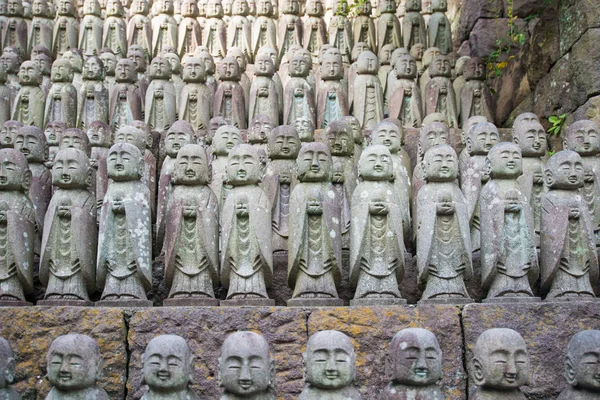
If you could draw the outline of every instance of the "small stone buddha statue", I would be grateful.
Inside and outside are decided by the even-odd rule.
[[[456,182],[458,171],[458,165],[456,153],[448,144],[433,146],[425,153],[423,161],[423,172],[427,183],[420,189],[417,200],[417,255],[418,279],[420,287],[424,288],[421,303],[462,304],[471,302],[464,283],[464,275],[468,278],[472,276],[471,243],[466,201]]]
[[[427,45],[427,27],[424,19],[421,14],[422,8],[422,4],[421,0],[407,0],[405,8],[406,12],[402,22],[404,45],[403,47],[410,49],[416,44],[420,44]]]
[[[164,246],[165,256],[165,274],[169,295],[163,304],[171,306],[181,305],[214,306],[218,305],[213,288],[218,286],[219,278],[218,248],[219,238],[218,213],[219,204],[216,197],[208,185],[210,179],[208,162],[204,148],[195,144],[186,144],[178,153],[173,176],[173,189],[168,202],[166,213],[167,224],[165,230]]]
[[[388,87],[390,99],[389,101],[390,117],[399,119],[404,127],[413,128],[417,128],[421,126],[422,118],[422,101],[419,88],[416,82],[417,72],[417,67],[416,62],[412,56],[408,55],[403,55],[397,59],[391,74],[396,74],[397,79],[395,79],[393,84]]]
[[[42,238],[42,250],[40,262],[40,279],[46,288],[43,305],[92,305],[88,295],[96,290],[96,253],[97,243],[96,218],[97,212],[95,196],[87,190],[92,184],[92,170],[88,157],[83,151],[73,148],[67,148],[57,152],[52,171],[52,181],[56,189],[48,207],[44,224],[45,229]]]
[[[50,11],[50,3],[46,0],[32,0],[32,19],[29,34],[28,48],[27,53],[31,55],[34,47],[40,45],[46,47],[48,50],[52,48],[52,37],[55,13]]]
[[[239,144],[229,152],[227,168],[227,184],[231,186],[221,210],[221,283],[227,290],[227,297],[225,301],[221,301],[221,305],[260,305],[267,306],[274,305],[274,301],[268,298],[266,290],[272,283],[273,275],[271,214],[271,205],[267,195],[259,185],[261,178],[261,163],[258,150],[248,144]]]
[[[176,90],[171,80],[172,72],[171,65],[165,57],[155,57],[152,61],[150,69],[150,76],[151,82],[147,90],[145,100],[145,121],[153,130],[166,131],[176,120],[177,105],[176,98]]]
[[[600,388],[600,384],[597,379],[598,363],[600,359],[600,330],[586,330],[576,333],[571,339],[567,347],[567,351],[564,362],[564,375],[568,385],[563,390],[557,400],[592,400],[597,399]]]
[[[321,64],[321,78],[323,81],[319,83],[319,88],[317,92],[317,128],[322,129],[326,128],[330,123],[349,114],[348,92],[342,81],[344,74],[344,70],[341,57],[334,54],[326,53],[323,58]]]
[[[11,387],[15,377],[15,357],[8,341],[0,336],[0,398],[7,400],[21,400],[21,396],[15,389]]]
[[[504,142],[495,145],[488,153],[486,163],[490,179],[481,190],[479,197],[479,209],[481,232],[481,255],[482,285],[487,292],[486,302],[513,302],[540,301],[534,297],[531,287],[537,280],[539,276],[532,212],[528,201],[517,181],[522,172],[520,148],[516,144]]]
[[[220,205],[222,205],[225,199],[225,195],[228,189],[224,184],[226,180],[227,171],[226,171],[229,154],[233,148],[239,144],[243,143],[242,135],[239,129],[232,125],[224,125],[217,129],[212,140],[212,154],[213,158],[211,163],[212,171],[212,179],[209,185],[217,197]]]
[[[83,14],[84,12],[79,31],[79,47],[86,57],[94,55],[99,55],[101,50],[103,47],[103,27],[104,25],[101,13],[101,6],[98,0],[85,0],[83,7]]]
[[[252,46],[251,42],[252,38],[251,32],[252,24],[248,18],[249,10],[247,0],[234,0],[232,6],[232,16],[228,23],[227,32],[227,48],[229,49],[235,47],[240,49],[250,64],[254,61],[254,55],[252,51]]]
[[[200,58],[192,57],[186,60],[183,70],[183,80],[185,83],[179,98],[179,117],[189,123],[195,131],[206,130],[212,115],[212,93],[210,89],[206,84],[206,75],[204,62]]]
[[[46,102],[45,113],[45,122],[44,126],[51,122],[56,121],[63,122],[68,128],[75,127],[77,115],[77,91],[75,87],[72,83],[73,79],[73,71],[70,62],[63,58],[55,61],[52,65],[52,84],[49,95]]]
[[[0,148],[14,148],[14,143],[16,132],[24,125],[20,122],[15,120],[8,120],[3,123],[2,128],[0,132]]]
[[[197,3],[192,0],[184,0],[181,5],[181,14],[183,18],[179,24],[178,37],[178,56],[183,59],[186,54],[193,54],[196,48],[202,44],[202,28],[198,20],[199,12]]]
[[[89,336],[80,334],[68,334],[56,338],[52,343],[46,357],[47,365],[47,373],[46,377],[52,388],[44,400],[64,400],[75,399],[98,400],[109,400],[108,396],[104,389],[97,385],[102,376],[103,362],[97,342]]]
[[[223,19],[224,15],[223,5],[221,0],[209,0],[206,9],[206,16],[207,16],[202,36],[202,43],[208,50],[208,52],[217,62],[223,60],[227,53],[227,43],[226,39],[227,29],[227,25]]]
[[[473,351],[472,370],[473,379],[478,388],[468,399],[473,400],[525,400],[526,398],[519,388],[529,383],[530,375],[530,369],[529,358],[525,341],[519,333],[511,329],[503,328],[495,328],[484,331],[477,340]]]
[[[591,283],[598,280],[598,264],[592,219],[581,189],[584,185],[585,168],[581,156],[572,150],[562,150],[549,158],[544,168],[544,182],[547,189],[541,196],[540,252],[541,292],[546,294],[546,301],[588,301],[596,299]]]
[[[371,17],[372,13],[372,5],[370,1],[368,2],[359,3],[357,12],[358,14],[353,20],[352,27],[354,43],[358,43],[361,42],[366,43],[369,48],[374,51],[378,49],[376,44],[377,36],[375,25]]]
[[[430,74],[429,67],[432,62],[434,57],[441,55],[440,49],[436,47],[429,47],[423,51],[421,59],[421,68],[419,68],[419,62],[417,65],[420,71],[419,74],[419,87],[421,90],[421,97],[425,102],[426,96],[426,87],[431,78]],[[418,61],[418,56],[414,58]],[[450,67],[450,77],[451,75],[451,65]],[[427,113],[424,114],[427,115]]]
[[[303,356],[303,362],[306,385],[297,400],[333,400],[337,399],[360,400],[361,396],[357,389],[352,385],[356,374],[356,355],[349,337],[340,331],[329,330],[317,332],[310,337],[306,346],[306,351]]]
[[[249,113],[248,117],[250,121],[257,115],[266,115],[274,125],[279,125],[279,116],[280,112],[279,103],[279,95],[277,91],[275,83],[272,78],[275,72],[272,59],[267,54],[259,54],[256,58],[254,69],[255,78],[252,81],[249,96]]]
[[[22,1],[14,0],[8,0],[7,13],[7,17],[4,28],[3,35],[3,48],[10,46],[14,46],[21,49],[23,55],[27,56],[28,42],[28,26],[27,21],[24,17],[24,6]]]
[[[117,62],[116,71],[116,82],[110,94],[109,123],[113,131],[117,131],[120,127],[129,125],[135,120],[142,120],[143,99],[142,101],[140,90],[135,83],[137,78],[134,62],[128,59],[121,59]],[[145,111],[149,114],[149,109]]]
[[[316,108],[314,91],[307,79],[310,73],[311,65],[304,57],[297,55],[290,59],[290,67],[288,71],[290,77],[286,86],[284,94],[284,123],[290,125],[294,124],[297,119],[302,117],[310,119],[313,127],[316,123]]]
[[[456,98],[457,110],[461,115],[461,92],[466,83],[466,80],[464,76],[464,72],[467,62],[472,58],[469,56],[462,56],[457,59],[455,66],[453,70],[453,86]],[[463,130],[465,124],[463,122]],[[484,74],[485,76],[485,69]]]
[[[446,55],[452,51],[452,37],[450,21],[446,15],[447,7],[447,0],[431,0],[431,6],[432,14],[428,21],[428,43],[430,47],[436,47],[440,49],[441,53]]]
[[[178,44],[178,24],[174,17],[174,5],[172,0],[159,0],[155,5],[155,14],[152,18],[151,22],[152,28],[152,56],[156,57],[165,50],[170,47],[176,49]]]
[[[298,134],[300,141],[303,143],[314,142],[314,130],[315,124],[308,118],[304,117],[300,117],[295,120],[294,125]]]
[[[213,102],[213,114],[222,116],[228,120],[234,125],[240,129],[246,129],[248,121],[246,110],[246,101],[243,88],[240,84],[240,79],[241,73],[239,65],[236,59],[232,57],[226,57],[221,62],[219,67],[220,83],[215,94]],[[210,0],[214,2],[220,0]]]
[[[356,293],[350,305],[390,305],[407,303],[401,297],[398,287],[404,275],[403,213],[400,208],[400,197],[393,184],[394,174],[392,157],[387,147],[382,145],[371,145],[362,152],[358,164],[359,175],[362,179],[354,191],[351,212],[352,219],[350,235],[350,270],[349,279],[352,286],[356,287]]]
[[[470,117],[476,115],[481,115],[486,117],[488,121],[493,123],[494,119],[492,105],[491,93],[485,81],[486,77],[486,70],[485,65],[482,59],[478,57],[473,57],[467,61],[464,70],[465,85],[463,87],[460,94],[454,94],[460,97],[460,106],[461,126],[463,126]]]
[[[83,83],[82,75],[84,59],[83,58],[83,54],[80,50],[76,48],[72,48],[65,52],[62,57],[63,58],[69,61],[72,67],[73,74],[73,78],[72,83],[76,88],[77,92],[80,90]]]
[[[455,102],[456,98],[451,80],[450,81],[451,71],[450,59],[446,56],[441,55],[434,58],[429,66],[429,74],[431,79],[427,83],[425,87],[425,96],[424,100],[425,108],[425,115],[436,112],[443,113],[447,117],[450,128],[458,128],[458,120],[457,107]]]
[[[396,48],[404,47],[403,45],[400,22],[396,14],[397,4],[395,0],[382,0],[379,4],[379,10],[380,14],[377,18],[377,34],[378,52],[385,44],[392,44]]]
[[[386,359],[386,368],[390,381],[383,391],[382,400],[403,400],[411,398],[417,399],[440,400],[446,399],[436,383],[442,378],[442,353],[436,336],[428,330],[420,328],[406,328],[395,334],[388,348],[388,353]]]
[[[125,15],[125,11],[123,4],[120,0],[108,0],[106,4],[106,15],[103,28],[103,47],[111,49],[117,58],[124,58],[127,54],[127,39]]]
[[[148,386],[148,390],[141,399],[146,400],[172,399],[201,400],[190,387],[193,381],[194,359],[191,349],[185,339],[176,335],[161,335],[153,338],[148,344],[142,356],[142,368],[143,382]]]
[[[115,86],[116,80],[116,72],[117,60],[115,55],[111,51],[107,50],[107,51],[102,52],[99,56],[103,63],[105,72],[105,82],[109,91],[109,97],[112,92],[112,88]],[[109,107],[110,105],[110,96],[109,98]]]
[[[89,56],[85,62],[83,74],[83,84],[78,96],[77,128],[86,129],[95,121],[100,121],[108,124],[109,93],[108,89],[104,82],[105,74],[104,66],[100,58],[96,56]]]
[[[351,107],[353,114],[358,120],[362,128],[369,130],[379,123],[383,118],[384,113],[383,90],[377,74],[379,67],[379,62],[377,56],[373,53],[369,51],[364,51],[360,55],[357,61],[357,76],[354,82],[354,93]]]
[[[95,121],[91,123],[86,132],[91,148],[90,163],[95,172],[96,178],[94,194],[95,193],[98,215],[98,217],[108,185],[108,180],[107,163],[106,159],[111,143],[111,133],[110,128],[107,124],[100,121]]]
[[[281,60],[287,52],[289,52],[292,45],[302,46],[303,33],[303,24],[300,17],[301,13],[300,6],[298,0],[282,0],[279,12],[281,13],[278,23],[278,46],[280,58]]]
[[[319,51],[322,45],[328,43],[328,35],[327,26],[324,20],[324,9],[322,0],[310,0],[306,2],[306,15],[303,21],[304,32],[303,37],[303,42],[304,48],[310,52],[312,62],[317,63],[319,56]]]
[[[277,48],[277,21],[274,14],[273,0],[258,0],[256,6],[256,17],[253,23],[252,32],[252,50],[255,58],[258,54],[260,49],[264,47],[275,49]]]
[[[31,183],[31,174],[25,156],[15,149],[3,148],[0,152],[0,306],[26,306],[31,304],[25,301],[25,295],[33,292],[33,275],[34,243],[36,223],[34,207],[28,195],[29,187]]]
[[[273,400],[277,398],[274,392],[275,378],[275,367],[274,362],[270,355],[269,344],[262,335],[249,331],[237,331],[226,338],[221,348],[221,353],[219,359],[219,384],[225,389],[219,400]]]
[[[107,158],[109,183],[100,214],[97,272],[97,288],[102,290],[101,301],[97,302],[96,306],[151,306],[152,302],[147,300],[146,293],[151,288],[152,278],[152,235],[149,188],[140,180],[143,169],[143,155],[137,147],[128,143],[120,143],[110,147]]]
[[[148,17],[149,11],[148,0],[133,0],[131,4],[129,20],[127,26],[127,40],[128,48],[136,44],[142,48],[146,58],[150,59],[153,53],[152,40],[152,27],[150,18]]]
[[[328,42],[340,51],[345,65],[349,65],[351,61],[351,55],[354,43],[353,44],[352,25],[347,16],[349,9],[348,3],[338,0],[332,0],[332,6],[335,11],[328,24]]]
[[[53,46],[52,51],[52,55],[54,59],[58,59],[67,51],[71,48],[78,48],[79,31],[80,26],[77,9],[73,0],[59,0],[57,7],[57,17],[55,21],[54,26],[52,41]]]
[[[41,87],[41,82],[42,78],[41,71],[37,63],[33,61],[24,61],[19,68],[19,82],[21,86],[13,103],[12,119],[20,122],[24,125],[33,125],[39,127],[44,127],[44,115],[46,100],[46,95]]]

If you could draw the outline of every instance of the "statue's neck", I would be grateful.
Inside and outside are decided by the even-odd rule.
[[[97,398],[96,387],[82,389],[81,390],[65,391],[59,390],[58,388],[54,387],[48,395],[47,400],[79,400],[83,399],[90,400],[94,400]]]
[[[474,400],[525,400],[526,398],[522,392],[518,389],[504,391],[483,387],[479,387],[476,391],[474,396]]]
[[[144,396],[144,400],[186,400],[193,397],[188,395],[188,389],[184,389],[176,392],[165,393],[163,392],[156,392],[150,391]]]
[[[250,396],[249,395],[239,396],[232,393],[226,391],[221,397],[220,400],[275,400],[276,398],[274,394],[268,391],[260,393]]]

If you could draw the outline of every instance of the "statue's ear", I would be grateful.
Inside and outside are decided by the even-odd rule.
[[[577,384],[576,377],[575,378],[576,372],[574,366],[574,364],[572,359],[568,354],[565,359],[565,366],[564,375],[568,384],[572,386],[574,386]]]
[[[516,136],[513,136],[513,141],[515,144],[519,144],[519,140],[518,136],[514,135]]]
[[[217,378],[218,384],[219,387],[223,387],[221,372],[222,363],[222,359],[220,356],[218,359],[218,363],[219,367],[218,370],[218,374]]]
[[[470,155],[472,150],[473,144],[472,139],[469,135],[465,136],[465,142],[467,150],[467,151]]]
[[[273,361],[271,358],[270,362],[269,371],[269,385],[267,385],[271,388],[274,388],[276,380],[275,367],[274,359]]]
[[[212,165],[213,164],[209,163],[207,169],[207,183],[211,183],[213,178],[213,170]]]
[[[563,149],[565,150],[569,150],[568,142],[567,142],[566,138],[563,138]]]
[[[479,359],[475,358],[473,360],[473,369],[474,383],[479,386],[483,385],[485,382],[483,367]]]
[[[87,171],[86,176],[85,183],[87,187],[91,187],[93,184],[93,179],[92,181],[93,175],[93,168],[90,166]]]
[[[14,379],[14,377],[15,363],[13,358],[9,358],[6,364],[5,369],[3,372],[4,374],[5,381],[9,384],[13,383]]]
[[[145,161],[143,156],[143,154],[138,163],[138,168],[139,176],[142,177],[144,173],[145,165]]]
[[[23,176],[22,187],[26,193],[29,189],[31,184],[32,177],[32,174],[30,170],[28,169],[24,172]]]
[[[427,172],[426,163],[425,161],[421,161],[420,164],[424,180],[427,180]]]
[[[485,161],[484,175],[488,177],[489,178],[491,178],[492,168],[492,164],[490,158],[486,156]]]
[[[544,181],[545,185],[549,188],[552,187],[553,183],[554,183],[554,179],[552,171],[548,169],[547,168],[544,172]]]

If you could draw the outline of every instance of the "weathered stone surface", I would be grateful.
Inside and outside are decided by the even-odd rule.
[[[600,27],[600,4],[594,1],[586,0],[559,0],[558,17],[558,22],[560,34],[560,54],[563,55],[578,41],[589,28],[595,28]],[[593,46],[588,49],[593,49]]]
[[[597,124],[600,124],[600,96],[596,96],[590,98],[587,102],[578,108],[571,114],[567,118],[563,129],[567,128],[572,122],[577,121],[583,119],[588,119],[593,121]]]
[[[514,54],[517,49],[520,48],[520,43],[509,41],[509,26],[507,18],[500,18],[488,19],[480,18],[473,27],[469,36],[470,54],[471,57],[485,57],[497,49],[498,45],[496,43],[498,39],[505,39],[506,44],[510,44],[511,50],[507,53],[503,52],[498,61],[506,61],[510,54]],[[525,41],[527,41],[529,34],[525,27],[526,23],[524,19],[515,19],[515,30],[526,33]]]
[[[105,389],[111,399],[123,399],[125,394],[126,366],[127,362],[126,327],[122,310],[105,308],[99,309],[72,307],[59,307],[53,308],[38,307],[34,308],[6,308],[0,310],[0,336],[8,340],[15,354],[16,366],[15,389],[20,392],[24,400],[43,400],[51,388],[44,378],[46,373],[46,354],[52,342],[56,337],[70,333],[78,333],[88,335],[97,341],[104,361],[104,373],[99,385]]]
[[[527,96],[531,94],[531,87],[528,72],[528,56],[530,47],[527,44],[508,64],[507,68],[503,70],[501,76],[493,81],[492,87],[496,91],[495,100],[496,98],[495,117],[495,121],[499,127],[506,121],[513,109],[523,101]]]
[[[408,306],[392,307],[361,307],[322,309],[313,311],[308,319],[308,336],[320,330],[334,329],[347,334],[352,340],[357,356],[357,374],[355,385],[366,399],[378,398],[378,394],[388,383],[385,372],[385,358],[390,340],[400,330],[410,327],[426,328],[435,334],[441,345],[443,356],[443,379],[441,385],[447,400],[465,398],[466,375],[462,365],[462,340],[459,319],[459,308],[452,306],[430,306],[409,307]]]
[[[552,6],[553,1],[533,0],[512,0],[510,3],[512,3],[513,15],[521,17],[526,17],[540,12]],[[504,6],[504,10],[508,10],[509,6],[509,0],[503,0]]]
[[[558,15],[558,10],[554,7],[550,7],[540,14],[539,20],[533,26],[531,39],[529,43],[529,47],[525,57],[528,79],[534,87],[548,72],[561,55],[560,50],[560,33],[559,26],[556,22]]]
[[[492,19],[504,16],[504,9],[503,0],[465,0],[460,10],[460,16],[457,30],[453,32],[453,39],[455,47],[458,47],[463,41],[468,39],[471,31],[480,18],[485,18]]]
[[[142,372],[141,357],[149,341],[154,337],[161,334],[176,334],[186,339],[195,357],[194,390],[202,399],[217,399],[222,391],[218,384],[218,360],[221,346],[228,335],[239,330],[248,330],[261,333],[269,343],[276,366],[277,381],[276,392],[281,399],[294,399],[301,391],[303,386],[302,371],[302,352],[306,343],[306,314],[301,308],[231,308],[227,307],[213,308],[164,308],[134,311],[129,324],[128,340],[131,357],[129,364],[128,399],[139,399],[147,389],[141,384]]]
[[[522,388],[529,399],[554,399],[566,385],[562,367],[567,344],[572,335],[582,330],[589,329],[597,329],[600,325],[600,309],[597,304],[591,303],[568,304],[554,303],[535,303],[533,304],[503,304],[499,305],[469,304],[463,308],[462,318],[465,340],[465,355],[468,370],[472,374],[472,353],[476,340],[483,331],[493,328],[508,328],[513,329],[521,334],[525,340],[529,354],[532,371],[530,385]],[[469,390],[475,389],[470,385]]]

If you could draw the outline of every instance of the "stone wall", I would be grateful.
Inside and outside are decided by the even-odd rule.
[[[393,335],[400,330],[409,327],[423,327],[435,333],[443,351],[443,379],[440,383],[447,400],[466,399],[470,387],[468,373],[472,349],[479,334],[488,328],[505,327],[515,329],[525,338],[531,359],[532,377],[531,385],[523,388],[529,399],[547,400],[555,399],[566,383],[562,375],[564,353],[570,337],[582,329],[600,329],[600,309],[596,302],[573,304],[564,303],[510,304],[497,305],[471,304],[461,308],[453,306],[403,306],[391,307],[302,309],[298,308],[191,308],[113,309],[56,307],[0,308],[0,335],[10,341],[16,357],[16,388],[26,400],[42,400],[50,389],[44,378],[46,369],[45,355],[52,341],[56,336],[68,333],[84,333],[97,340],[105,361],[103,385],[111,399],[139,399],[145,391],[141,378],[141,356],[148,341],[155,336],[168,333],[181,335],[187,339],[195,356],[195,373],[194,388],[202,399],[219,399],[217,361],[220,347],[227,335],[237,330],[250,330],[262,333],[270,344],[277,369],[276,393],[279,399],[295,399],[303,387],[302,356],[308,336],[320,330],[336,329],[350,336],[357,353],[357,374],[356,385],[366,400],[379,398],[379,391],[386,385],[385,368],[386,349]]]

